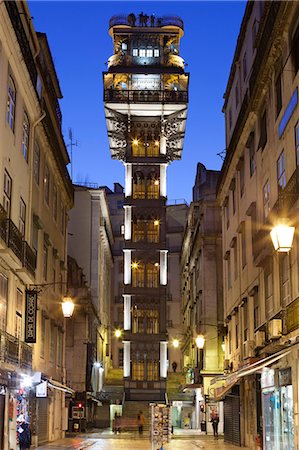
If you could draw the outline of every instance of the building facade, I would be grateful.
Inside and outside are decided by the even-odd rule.
[[[193,200],[190,206],[182,247],[181,258],[181,287],[182,299],[184,372],[186,376],[186,388],[195,394],[195,406],[192,413],[192,427],[197,428],[204,422],[203,431],[212,432],[210,421],[210,411],[212,407],[217,408],[220,416],[220,422],[219,431],[221,432],[223,416],[222,411],[222,405],[212,402],[213,396],[210,390],[210,380],[223,372],[223,364],[224,356],[222,346],[224,338],[223,313],[222,258],[221,220],[220,209],[216,200],[216,188],[219,175],[218,171],[207,170],[204,165],[198,163],[195,184],[193,188]],[[196,338],[200,335],[204,336],[205,341],[202,349],[197,347]]]
[[[225,438],[228,442],[244,444],[253,449],[258,441],[263,441],[263,449],[298,449],[298,310],[298,186],[298,119],[299,115],[298,96],[299,70],[299,4],[292,2],[255,2],[247,4],[226,89],[224,107],[226,127],[226,154],[218,186],[218,198],[222,208],[223,253],[224,263],[224,315],[228,329],[226,348],[226,368],[228,373],[225,387],[219,389],[219,394],[224,400],[226,417]],[[292,249],[288,252],[275,252],[270,237],[270,232],[282,218],[285,224],[296,228]]]
[[[75,259],[84,272],[87,284],[90,288],[91,299],[94,315],[94,322],[93,326],[96,337],[96,345],[93,349],[93,355],[91,358],[94,362],[93,368],[96,387],[95,392],[99,393],[101,391],[105,377],[111,364],[110,359],[111,352],[110,339],[111,276],[113,264],[112,248],[113,242],[113,237],[105,188],[74,185],[74,207],[70,213],[69,232],[70,230],[69,249],[69,256]]]
[[[104,97],[106,120],[112,157],[121,160],[124,164],[126,173],[125,177],[124,228],[125,247],[123,251],[124,265],[124,291],[123,296],[124,308],[123,367],[125,396],[127,400],[165,400],[167,372],[167,333],[166,315],[167,281],[166,212],[166,175],[167,165],[173,160],[181,157],[188,101],[188,75],[184,70],[184,61],[179,55],[179,45],[183,32],[183,23],[180,18],[172,17],[152,18],[148,27],[146,16],[140,15],[138,25],[134,13],[127,16],[115,16],[110,19],[109,32],[113,40],[114,54],[108,59],[108,71],[103,74],[104,82]]]
[[[57,307],[65,290],[66,276],[66,215],[72,204],[72,188],[66,167],[69,161],[61,130],[61,114],[58,102],[62,95],[45,33],[35,33],[26,2],[12,2],[1,2],[0,9],[0,82],[2,95],[0,101],[1,122],[0,162],[1,210],[1,239],[0,278],[1,282],[0,335],[1,384],[0,405],[0,449],[17,448],[16,422],[19,415],[23,414],[31,426],[33,444],[63,437],[65,428],[65,392],[71,392],[65,385],[64,336],[64,320],[61,309]],[[44,382],[43,397],[38,397],[34,387]]]

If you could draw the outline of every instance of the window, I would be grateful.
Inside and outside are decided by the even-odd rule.
[[[290,300],[290,276],[289,259],[289,255],[285,253],[282,253],[279,257],[280,275],[280,279],[281,301],[281,307],[285,307],[289,304]]]
[[[153,49],[148,48],[146,51],[146,56],[149,57],[153,57]]]
[[[239,171],[240,189],[240,195],[242,198],[245,190],[245,170],[244,159],[242,156],[239,161]]]
[[[237,240],[235,240],[234,247],[233,246],[234,263],[234,279],[236,280],[238,276],[238,261],[237,244]]]
[[[32,246],[36,253],[37,253],[38,249],[38,226],[33,220],[32,229]]]
[[[149,174],[146,181],[147,181],[147,198],[150,199],[158,199],[160,195],[160,185],[159,180],[156,174],[154,173],[150,173],[152,174]]]
[[[235,316],[235,346],[237,350],[239,346],[239,315],[238,311],[236,311]]]
[[[241,229],[241,240],[242,258],[242,268],[244,268],[246,264],[247,260],[246,253],[246,232],[245,222],[242,222]]]
[[[265,110],[261,117],[260,124],[260,135],[259,146],[257,146],[263,150],[267,142],[267,115],[266,110]]]
[[[21,196],[20,201],[19,220],[19,230],[21,233],[23,240],[25,237],[25,233],[26,215],[26,205]]]
[[[30,129],[29,120],[27,115],[24,111],[23,121],[23,125],[22,142],[22,153],[26,161],[28,162],[28,158],[29,140],[29,135]]]
[[[50,363],[54,364],[55,352],[55,341],[56,327],[55,327],[53,322],[51,320],[51,327],[50,332],[51,330],[50,339],[50,346],[49,357]]]
[[[10,216],[11,204],[12,184],[12,180],[7,171],[5,169],[4,176],[4,181],[3,200],[3,207],[6,212],[8,216]]]
[[[42,84],[41,79],[38,73],[36,83],[36,90],[39,97],[40,98],[41,98],[42,88]]]
[[[244,335],[243,336],[244,342],[248,340],[248,306],[247,299],[244,299],[244,303],[242,307],[243,317],[244,330],[243,331]]]
[[[40,344],[40,357],[43,358],[45,357],[45,343],[46,325],[46,319],[43,313],[41,315],[41,327]]]
[[[132,54],[134,57],[138,56],[138,49],[137,48],[133,48],[132,53]]]
[[[233,180],[232,189],[231,187],[232,197],[232,202],[233,210],[233,214],[235,214],[236,208],[236,195],[235,184],[235,180]]]
[[[66,215],[65,211],[65,207],[62,201],[61,202],[61,232],[63,236],[65,232],[65,218],[66,220],[65,213]]]
[[[139,56],[141,57],[145,57],[146,55],[146,50],[144,49],[139,49]]]
[[[275,84],[275,89],[276,107],[276,117],[278,117],[282,107],[282,84],[281,73],[280,73],[277,78]]]
[[[138,262],[136,267],[134,266],[132,266],[132,286],[135,287],[144,287],[145,281],[144,279],[145,275],[145,268],[144,263],[140,262]]]
[[[160,55],[159,49],[154,49],[154,57],[159,57]]]
[[[146,268],[146,286],[149,288],[157,288],[159,285],[159,264],[157,263],[147,263]]]
[[[23,302],[23,293],[18,289],[17,288],[16,297],[16,313],[15,332],[15,337],[21,340],[23,339],[22,328],[22,322]]]
[[[47,204],[49,205],[50,195],[50,175],[49,168],[47,164],[45,164],[44,173],[44,198]]]
[[[230,216],[229,211],[229,197],[226,197],[224,204],[224,214],[226,222],[226,224],[227,230],[229,227],[229,218],[230,220],[229,214]]]
[[[256,289],[254,293],[254,328],[256,329],[260,324],[260,310],[259,303],[258,290]]]
[[[247,54],[245,53],[243,57],[243,80],[245,80],[247,76]]]
[[[127,44],[128,43],[122,42],[121,46],[122,50],[127,50]]]
[[[247,146],[249,150],[249,154],[250,176],[251,178],[255,172],[256,168],[256,155],[254,141],[254,133],[251,133],[248,141]]]
[[[263,188],[263,204],[264,222],[267,218],[270,210],[270,185],[269,180],[267,180]]]
[[[286,179],[285,166],[285,162],[284,151],[282,151],[277,161],[277,178],[278,186],[282,189],[284,189],[286,185]]]
[[[227,260],[227,277],[228,289],[232,288],[231,287],[231,257],[229,252]]]
[[[237,109],[239,102],[239,89],[238,82],[235,87],[235,103]]]
[[[9,76],[8,87],[7,109],[6,114],[6,120],[10,127],[12,131],[14,131],[15,117],[16,96],[16,90],[14,82],[11,76],[10,78]]]
[[[135,334],[139,333],[154,334],[159,334],[159,311],[151,309],[141,309],[135,306],[132,313],[132,332]]]
[[[40,177],[40,149],[37,143],[35,143],[34,148],[33,168],[33,173],[34,181],[35,181],[37,185],[39,185]]]
[[[0,274],[0,330],[2,331],[6,331],[6,320],[7,310],[8,290],[8,278],[1,273]]]
[[[121,368],[123,367],[124,356],[124,352],[123,348],[119,348],[121,349],[118,349],[118,367]]]
[[[55,184],[53,184],[53,215],[55,222],[57,222],[58,208],[58,201],[57,188]]]
[[[44,280],[47,280],[48,266],[48,249],[47,245],[44,245],[43,254],[43,276]]]
[[[265,301],[266,317],[268,318],[272,315],[274,305],[273,304],[273,282],[272,265],[272,261],[270,261],[265,269],[264,273],[265,293]]]
[[[295,145],[296,153],[296,157],[297,167],[299,164],[299,120],[298,120],[295,126]]]

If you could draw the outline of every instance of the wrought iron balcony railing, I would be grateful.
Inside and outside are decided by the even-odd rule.
[[[23,265],[30,273],[34,275],[35,274],[36,264],[36,254],[35,252],[29,245],[26,241],[23,241],[23,257],[22,259]]]
[[[155,18],[155,22],[154,23],[155,27],[174,26],[176,26],[184,30],[184,23],[182,19],[180,17],[176,16],[163,16],[160,18]],[[112,16],[109,22],[109,28],[120,25],[123,25],[132,26],[132,24],[128,15],[123,14],[121,15],[116,15]],[[137,22],[135,26],[138,26]]]
[[[24,342],[20,341],[17,337],[13,336],[6,332],[0,330],[0,361],[20,366],[24,368],[32,368],[32,349],[29,345]]]
[[[104,102],[114,102],[141,103],[188,103],[188,91],[178,91],[156,90],[126,90],[108,89],[104,89]]]
[[[287,183],[284,189],[279,188],[278,199],[275,204],[272,211],[275,212],[275,215],[286,215],[284,214],[290,215],[291,209],[295,203],[299,198],[299,167],[298,165],[290,178]]]

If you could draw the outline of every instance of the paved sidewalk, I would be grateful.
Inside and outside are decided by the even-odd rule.
[[[139,439],[137,436],[131,435],[130,441],[128,438],[116,437],[105,438],[101,437],[86,438],[81,436],[74,438],[68,438],[40,447],[36,450],[57,450],[62,449],[73,450],[71,449],[83,450],[87,449],[94,450],[152,450],[151,444],[148,439]],[[222,437],[217,440],[210,436],[197,436],[199,437],[180,438],[172,440],[170,443],[164,446],[164,450],[236,450],[241,448],[229,444],[224,444]]]

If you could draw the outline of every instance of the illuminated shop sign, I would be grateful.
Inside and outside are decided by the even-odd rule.
[[[36,324],[37,316],[36,318],[37,312],[37,292],[33,290],[26,290],[26,295],[25,318],[25,343],[36,343]]]

